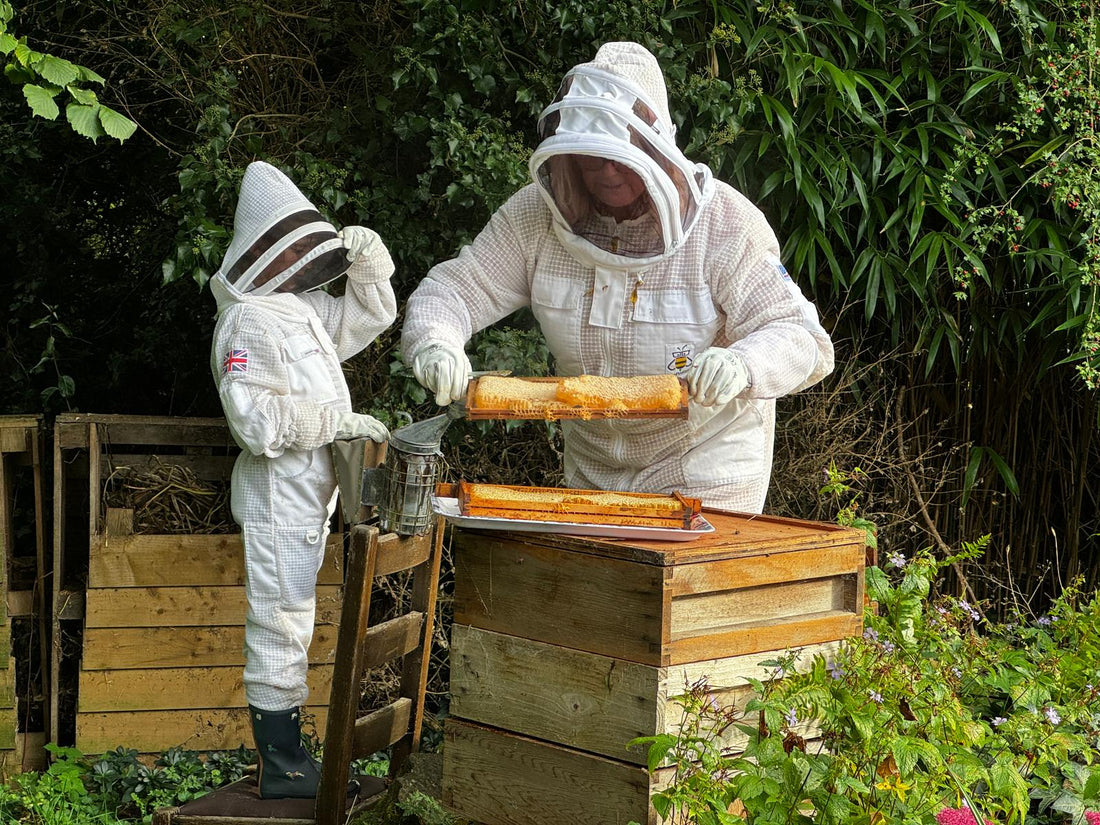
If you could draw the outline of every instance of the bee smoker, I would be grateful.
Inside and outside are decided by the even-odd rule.
[[[443,434],[456,416],[449,412],[419,422],[411,423],[393,431],[385,444],[379,445],[366,438],[332,442],[333,453],[345,519],[351,524],[364,520],[363,507],[376,507],[381,530],[405,536],[422,535],[431,529],[433,518],[431,500],[440,472],[442,457],[440,447]]]

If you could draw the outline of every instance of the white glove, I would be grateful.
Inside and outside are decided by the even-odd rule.
[[[465,398],[469,381],[472,377],[472,366],[463,349],[440,343],[433,343],[417,351],[413,359],[412,369],[416,380],[424,387],[435,393],[435,402],[442,407]]]
[[[376,232],[365,227],[352,225],[344,227],[337,234],[347,250],[347,260],[353,263],[360,258],[365,256],[373,244],[378,241],[379,237]]]
[[[350,412],[339,412],[336,418],[336,439],[352,439],[366,436],[375,442],[382,443],[388,439],[389,433],[387,427],[375,418],[369,415]]]
[[[703,406],[725,405],[743,392],[750,384],[748,369],[740,355],[726,348],[713,347],[705,350],[694,362],[687,372],[686,377],[689,393],[694,401]]]

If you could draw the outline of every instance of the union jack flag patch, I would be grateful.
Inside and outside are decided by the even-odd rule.
[[[248,349],[234,349],[230,350],[223,361],[223,372],[227,374],[235,372],[247,372],[248,366]]]

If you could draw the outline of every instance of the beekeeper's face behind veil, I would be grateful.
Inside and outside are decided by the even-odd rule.
[[[331,223],[327,222],[290,180],[276,168],[262,162],[254,162],[247,167],[241,186],[232,241],[220,271],[226,282],[241,295],[265,295],[277,292],[299,293],[320,287],[343,274],[350,265],[344,243]]]
[[[714,192],[708,168],[688,161],[674,143],[675,130],[669,115],[663,77],[656,59],[642,46],[629,42],[604,44],[592,62],[578,65],[565,76],[554,102],[543,111],[538,124],[540,142],[530,161],[531,174],[555,216],[555,228],[560,239],[580,258],[600,264],[626,266],[652,263],[675,252],[689,233],[701,208]]]

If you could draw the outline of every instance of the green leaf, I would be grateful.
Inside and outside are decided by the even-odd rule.
[[[995,72],[982,78],[971,85],[959,100],[958,106],[961,106],[988,86],[997,82],[1008,80],[1011,76],[1006,72]]]
[[[9,55],[15,50],[18,42],[14,37],[6,32],[0,32],[0,54]]]
[[[78,68],[70,61],[47,54],[35,65],[35,70],[48,81],[59,86],[65,86],[77,80],[79,76]]]
[[[49,120],[56,119],[60,111],[54,99],[55,92],[51,93],[49,89],[35,84],[29,83],[23,86],[23,93],[35,116],[43,117]]]
[[[1019,497],[1019,485],[1011,469],[1000,455],[992,449],[986,448],[985,451],[996,468],[1003,481],[1011,494],[1015,497]]]
[[[134,134],[137,127],[136,123],[123,115],[105,106],[99,106],[99,120],[105,132],[120,141],[124,141]],[[343,204],[337,203],[337,208]]]
[[[79,134],[90,139],[93,143],[105,133],[100,123],[98,115],[99,106],[86,106],[72,101],[66,108],[66,116],[73,129]]]
[[[76,102],[85,105],[95,105],[98,101],[95,92],[78,86],[67,85],[66,89]]]
[[[87,82],[93,82],[101,85],[105,85],[105,79],[100,75],[94,71],[83,66],[77,66],[80,76],[80,80]]]

